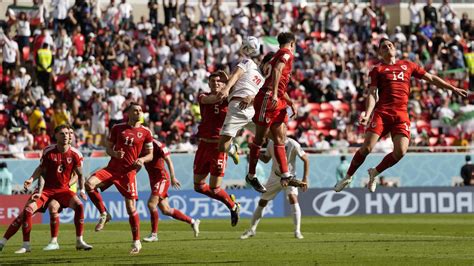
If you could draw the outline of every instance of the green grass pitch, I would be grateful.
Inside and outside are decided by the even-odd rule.
[[[49,225],[34,225],[32,235],[32,252],[24,255],[12,254],[21,245],[21,231],[14,236],[0,254],[0,265],[15,264],[63,264],[68,263],[93,264],[216,264],[237,265],[241,264],[264,265],[339,265],[343,264],[374,265],[474,265],[474,215],[469,215],[417,215],[359,216],[335,218],[303,217],[302,226],[303,240],[298,240],[293,237],[293,227],[291,218],[273,219],[262,219],[256,236],[247,240],[240,240],[239,236],[249,225],[249,219],[242,219],[235,228],[230,226],[230,220],[203,220],[201,224],[201,233],[199,238],[195,239],[189,226],[179,221],[164,221],[159,224],[159,241],[154,243],[143,243],[141,254],[134,256],[129,255],[131,236],[128,223],[110,222],[102,232],[93,232],[94,224],[86,224],[85,240],[95,248],[91,251],[75,251],[74,225],[61,225],[59,238],[60,250],[47,252],[41,250],[49,240]],[[150,223],[142,222],[141,229],[142,237],[148,235]],[[1,232],[6,229],[2,225]]]

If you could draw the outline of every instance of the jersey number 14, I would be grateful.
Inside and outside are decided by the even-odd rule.
[[[399,80],[404,80],[404,72],[401,72],[397,75],[394,71],[393,74],[393,79],[394,81]]]

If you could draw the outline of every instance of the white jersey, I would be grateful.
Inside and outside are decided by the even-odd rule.
[[[261,74],[257,65],[253,60],[249,59],[244,59],[236,66],[240,68],[245,72],[243,74],[235,84],[231,92],[228,97],[228,101],[230,101],[232,97],[241,97],[254,96],[258,93],[259,89],[263,86],[265,79],[262,74]]]
[[[292,175],[296,175],[296,156],[301,158],[305,155],[305,151],[301,148],[300,144],[293,139],[287,137],[287,141],[285,144],[285,148],[288,165],[288,170]],[[272,170],[270,176],[275,176],[275,172],[276,174],[281,175],[278,163],[274,153],[274,144],[272,140],[269,140],[266,151],[265,156],[271,156],[272,160]]]

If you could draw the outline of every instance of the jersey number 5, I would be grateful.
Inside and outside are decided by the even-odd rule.
[[[219,104],[215,104],[214,107],[214,112],[215,114],[219,114],[219,110],[220,112],[219,108]]]
[[[394,81],[399,80],[404,80],[404,72],[401,72],[397,75],[394,71],[393,74],[393,79]]]

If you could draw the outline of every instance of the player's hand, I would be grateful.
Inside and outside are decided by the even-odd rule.
[[[239,109],[242,110],[246,109],[250,104],[252,100],[252,97],[250,96],[245,97],[242,101],[240,101],[239,105]]]
[[[289,184],[289,179],[287,178],[283,179],[282,180],[281,178],[280,183],[283,188],[287,188]]]
[[[32,184],[33,180],[34,179],[30,177],[30,178],[24,181],[24,189],[27,190],[28,190],[29,186]]]
[[[171,183],[173,187],[173,188],[177,189],[177,190],[181,188],[181,185],[178,179],[173,177],[171,179]]]
[[[460,88],[454,87],[453,92],[463,97],[467,97],[468,93],[466,90]]]
[[[84,200],[85,201],[87,201],[87,196],[85,192],[86,191],[80,191],[80,198]]]
[[[122,159],[124,157],[125,153],[123,150],[119,150],[121,151],[115,151],[115,153],[114,157],[120,159]]]
[[[40,198],[41,197],[41,193],[34,193],[31,198],[34,200],[36,200]]]
[[[308,190],[308,186],[309,186],[307,179],[308,178],[303,178],[302,181],[304,183],[301,187],[302,191],[305,192]]]
[[[134,163],[133,165],[137,168],[141,168],[142,167],[144,163],[142,159],[140,158],[138,158]]]
[[[368,116],[367,113],[364,111],[363,111],[360,116],[359,121],[359,123],[363,125],[364,126],[366,126],[367,125],[370,118],[369,114]]]
[[[221,91],[218,91],[216,95],[219,100],[221,100],[225,99],[228,95],[228,93],[225,93]]]

